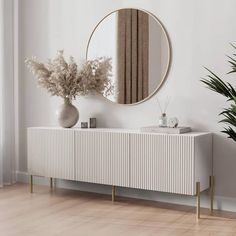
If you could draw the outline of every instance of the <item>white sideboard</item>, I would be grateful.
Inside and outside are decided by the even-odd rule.
[[[209,179],[212,175],[212,137],[211,133],[194,132],[177,135],[149,133],[142,133],[136,130],[114,129],[83,129],[75,128],[71,129],[40,127],[28,128],[28,170],[32,182],[33,176],[41,176],[51,178],[52,185],[52,178],[72,180],[109,185],[113,186],[113,196],[115,186],[134,188],[197,196],[198,203],[197,212],[199,218],[200,214],[200,192],[205,190],[211,187],[211,199],[213,202],[213,177]]]

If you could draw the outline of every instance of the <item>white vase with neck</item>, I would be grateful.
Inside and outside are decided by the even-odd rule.
[[[79,113],[77,108],[72,104],[70,99],[68,98],[64,98],[64,102],[59,108],[56,113],[58,118],[58,122],[61,127],[66,128],[70,128],[74,126],[78,122],[79,118]]]

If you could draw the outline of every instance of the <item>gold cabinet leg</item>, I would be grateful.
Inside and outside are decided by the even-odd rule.
[[[50,188],[52,191],[53,187],[53,178],[50,178]]]
[[[197,199],[196,206],[196,215],[197,219],[200,219],[200,182],[197,182],[196,185],[196,201]]]
[[[214,198],[215,184],[215,180],[214,176],[210,176],[210,208],[211,214],[213,213],[214,205]]]
[[[30,175],[30,193],[33,193],[33,175]]]
[[[115,186],[112,186],[112,202],[116,201],[115,200],[115,193],[116,189]]]

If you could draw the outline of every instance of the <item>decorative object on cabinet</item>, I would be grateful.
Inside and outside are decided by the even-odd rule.
[[[159,118],[158,123],[159,127],[167,127],[167,120],[166,113],[162,113],[160,117]]]
[[[96,118],[90,118],[89,121],[89,127],[92,128],[96,128]]]
[[[230,107],[226,108],[224,108],[222,112],[219,114],[224,117],[220,122],[224,123],[228,125],[228,127],[225,127],[223,131],[221,131],[229,136],[227,137],[233,139],[236,143],[236,88],[231,85],[230,83],[226,83],[210,70],[206,68],[207,70],[210,74],[207,75],[207,79],[202,79],[201,81],[205,84],[206,84],[209,89],[222,95],[226,97],[228,102],[229,100],[231,103]],[[236,54],[233,54],[233,56],[228,56],[229,64],[230,62],[231,70],[227,73],[236,73]],[[236,50],[236,46],[232,45],[235,50]]]
[[[167,127],[167,120],[166,111],[169,104],[170,99],[169,98],[168,96],[165,102],[164,107],[163,109],[158,99],[157,100],[158,105],[161,112],[161,116],[159,118],[158,123],[159,127]]]
[[[111,80],[114,81],[115,93],[111,95],[105,95],[106,98],[113,102],[121,104],[136,104],[145,101],[155,94],[161,87],[167,75],[170,63],[170,43],[165,29],[162,23],[158,20],[156,16],[149,12],[141,9],[126,8],[115,10],[107,15],[97,24],[92,32],[87,45],[86,58],[90,60],[98,56],[106,56],[112,58],[112,75]]]
[[[64,103],[57,112],[59,123],[61,127],[68,128],[73,127],[77,122],[79,118],[79,113],[76,107],[71,104],[72,100],[79,96],[85,95],[91,92],[96,92],[102,94],[109,94],[113,92],[113,87],[112,83],[110,79],[111,63],[111,59],[103,57],[101,58],[97,58],[93,60],[87,61],[81,66],[80,70],[72,57],[70,57],[68,62],[64,59],[63,51],[58,51],[56,59],[50,60],[44,64],[38,61],[34,58],[30,59],[26,59],[26,63],[29,68],[32,72],[38,79],[38,84],[42,87],[48,90],[49,93],[53,96],[58,96],[64,99]]]
[[[88,128],[88,122],[81,122],[81,128]]]
[[[33,191],[33,175],[45,177],[64,179],[109,185],[112,186],[112,199],[115,200],[115,187],[125,187],[165,192],[193,196],[197,196],[197,217],[200,218],[200,193],[206,189],[210,188],[211,211],[213,207],[214,180],[212,176],[212,137],[211,133],[194,132],[180,135],[174,134],[146,134],[135,130],[113,129],[74,129],[44,128],[39,127],[37,128],[28,128],[28,171],[31,181],[31,191]]]
[[[189,127],[173,127],[175,128],[170,127],[166,127],[152,126],[146,126],[148,127],[144,127],[140,128],[141,133],[142,132],[152,133],[156,133],[173,134],[180,134],[187,133],[191,132],[191,128]]]
[[[79,112],[77,108],[73,105],[69,99],[70,98],[64,98],[64,103],[60,106],[56,112],[58,119],[59,125],[62,127],[66,128],[70,128],[74,126],[78,121],[79,117]]]
[[[168,127],[173,128],[177,128],[178,126],[179,121],[178,120],[176,117],[172,117],[168,119]]]

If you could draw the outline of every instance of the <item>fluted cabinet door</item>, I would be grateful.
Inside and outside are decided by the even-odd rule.
[[[130,134],[130,179],[130,183],[131,187],[143,189],[185,194],[194,195],[195,191],[194,174],[194,138],[190,136],[160,135],[144,134]]]
[[[49,177],[65,179],[74,180],[75,178],[75,173],[74,169],[75,165],[74,154],[74,130],[58,129],[29,129],[28,132],[29,151],[28,157],[29,161],[29,166],[32,173],[42,175]],[[39,167],[36,166],[39,164]]]
[[[46,170],[45,171],[46,176],[51,177],[65,179],[74,180],[75,178],[75,172],[74,167],[75,167],[74,144],[74,134],[73,130],[68,130],[65,129],[61,130],[51,130],[45,136],[45,138],[47,142],[47,147],[46,147],[48,151],[46,154],[45,159]]]
[[[125,133],[112,132],[90,131],[75,131],[75,144],[76,174],[76,180],[88,182],[104,184],[120,186],[129,186],[129,134]]]

